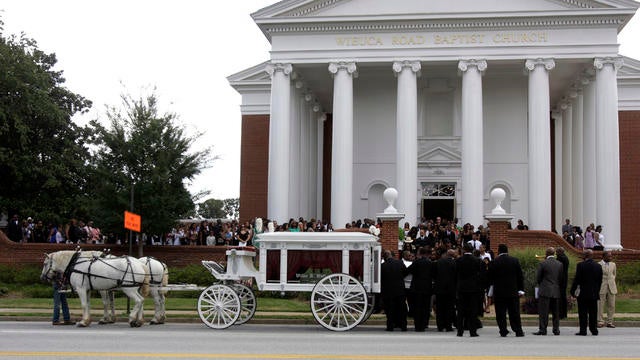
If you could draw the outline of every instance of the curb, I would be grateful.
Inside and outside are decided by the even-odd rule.
[[[277,318],[264,318],[254,317],[247,324],[287,325],[317,325],[315,320],[311,314],[308,318],[289,318],[285,316]],[[8,316],[0,315],[0,322],[5,321],[28,322],[47,322],[51,321],[51,317],[47,316]],[[198,324],[203,323],[197,315],[192,317],[168,317],[166,323],[171,324]],[[616,327],[640,327],[640,320],[622,320],[616,322]],[[361,324],[369,326],[386,326],[386,322],[384,318],[372,318]],[[578,327],[578,319],[560,320],[560,327]],[[522,326],[529,327],[534,327],[538,326],[538,319],[530,319],[522,318]],[[494,317],[486,319],[481,319],[484,325],[489,326],[496,326]],[[120,317],[117,322],[126,323],[128,318]],[[432,317],[429,322],[430,327],[435,327],[435,321]],[[410,318],[407,323],[412,324],[412,320]]]

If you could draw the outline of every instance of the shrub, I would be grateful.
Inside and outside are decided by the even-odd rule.
[[[195,284],[201,286],[208,286],[217,281],[210,272],[205,268],[201,265],[192,264],[181,268],[169,268],[169,282],[173,284]]]
[[[51,286],[49,286],[38,284],[33,285],[23,286],[21,289],[23,296],[29,298],[52,298],[53,294],[53,290]]]
[[[640,283],[640,261],[636,261],[628,263],[617,266],[616,281],[618,286],[624,292]]]

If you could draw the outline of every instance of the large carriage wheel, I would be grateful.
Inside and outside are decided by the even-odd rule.
[[[243,324],[250,320],[254,316],[256,309],[256,298],[254,293],[252,289],[245,285],[240,283],[236,283],[232,285],[232,286],[238,295],[240,302],[240,314],[238,318],[235,323],[237,325]]]
[[[344,274],[332,274],[323,278],[317,283],[313,289],[311,297],[311,310],[317,322],[324,327],[330,330],[337,331],[345,331],[353,328],[363,321],[367,311],[368,302],[366,290],[359,281],[350,275]]]
[[[215,284],[205,289],[198,298],[198,312],[201,319],[208,327],[216,329],[224,329],[234,324],[240,315],[240,299],[234,289],[227,285]]]

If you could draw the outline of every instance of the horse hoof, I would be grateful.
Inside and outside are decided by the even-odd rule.
[[[77,322],[76,325],[78,327],[83,327],[81,328],[88,327],[88,324],[86,324],[82,322]]]
[[[164,324],[164,321],[158,320],[151,320],[149,324],[152,325],[159,325]]]

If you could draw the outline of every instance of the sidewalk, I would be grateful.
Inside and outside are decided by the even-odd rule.
[[[310,310],[306,312],[273,312],[257,311],[249,323],[257,324],[315,324],[315,320]],[[0,321],[51,321],[51,310],[40,308],[0,308]],[[197,310],[167,310],[167,323],[201,323]],[[640,327],[640,313],[617,313],[615,324],[620,327]],[[521,314],[523,326],[538,326],[538,314]],[[366,321],[366,325],[385,325],[385,314],[374,314]],[[568,318],[561,321],[561,326],[578,326],[578,317],[576,313],[568,314]],[[492,312],[484,314],[483,323],[491,326],[495,326],[495,314],[492,308]],[[91,309],[92,320],[96,323],[103,313],[102,309]],[[124,310],[117,309],[118,321],[126,322],[127,318]],[[81,309],[71,308],[72,319],[81,317]],[[151,319],[154,313],[153,309],[145,309],[145,319]],[[432,313],[430,320],[430,326],[435,326],[435,319]]]

